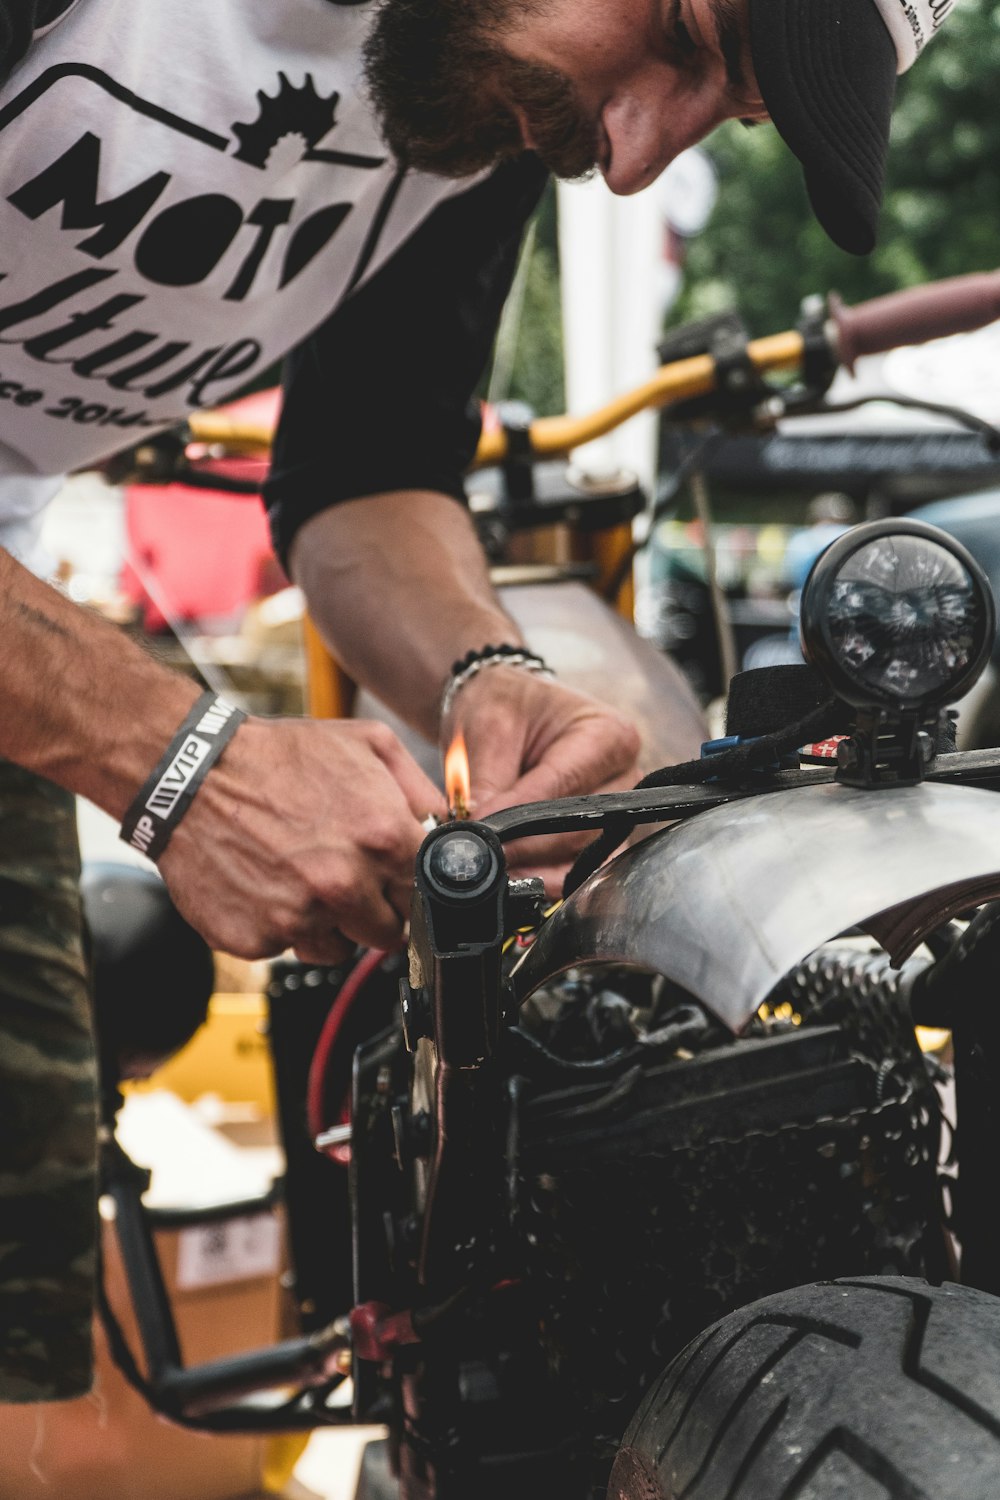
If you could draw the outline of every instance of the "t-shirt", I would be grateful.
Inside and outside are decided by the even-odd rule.
[[[285,414],[268,495],[277,544],[283,551],[303,519],[333,502],[389,488],[433,487],[456,495],[479,429],[466,404],[487,353],[525,218],[536,202],[545,174],[529,156],[471,184],[402,171],[387,152],[360,84],[360,57],[371,7],[305,0],[0,0],[0,66],[12,67],[0,94],[0,542],[35,566],[40,511],[65,471],[90,465],[199,409],[224,402],[293,348]]]

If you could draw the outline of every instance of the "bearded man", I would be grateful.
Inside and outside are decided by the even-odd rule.
[[[595,789],[631,773],[636,731],[611,710],[549,679],[492,592],[461,490],[479,429],[468,402],[486,359],[525,225],[550,169],[573,176],[597,167],[615,192],[633,192],[726,116],[773,119],[803,161],[816,212],[841,245],[864,252],[873,238],[895,78],[937,28],[947,0],[395,0],[381,7],[310,0],[0,0],[0,676],[6,705],[0,732],[0,1191],[6,1230],[0,1250],[0,1400],[64,1399],[89,1388],[94,1229],[94,1075],[84,986],[72,796],[83,793],[122,822],[125,838],[154,857],[179,909],[213,946],[250,957],[292,946],[310,962],[338,960],[345,941],[388,946],[400,941],[424,815],[444,811],[440,796],[394,736],[379,725],[248,718],[165,669],[49,587],[40,519],[62,476],[223,401],[290,352],[284,411],[267,497],[276,545],[332,648],[351,673],[432,740],[464,721],[482,814],[501,804]]]

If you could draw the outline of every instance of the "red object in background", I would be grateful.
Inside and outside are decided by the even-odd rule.
[[[142,608],[145,630],[159,633],[169,627],[163,611],[183,621],[237,618],[250,602],[285,586],[286,581],[271,547],[266,517],[259,497],[234,495],[173,484],[158,486],[131,486],[126,491],[126,531],[130,556],[136,565],[125,564],[120,583],[128,597]]]
[[[288,581],[272,550],[266,517],[260,497],[173,484],[128,486],[125,521],[129,558],[122,570],[120,584],[127,597],[143,610],[143,627],[153,634],[170,628],[165,613],[180,621],[237,621],[249,604],[286,586]],[[267,462],[259,458],[212,459],[202,448],[193,444],[188,453],[202,473],[217,473],[238,479],[264,479]],[[270,389],[247,397],[221,410],[246,422],[274,426],[281,393]]]

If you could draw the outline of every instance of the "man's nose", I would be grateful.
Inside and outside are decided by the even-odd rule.
[[[610,191],[620,195],[628,195],[646,186],[666,163],[660,160],[663,148],[656,129],[656,119],[652,110],[632,92],[624,92],[613,97],[604,107],[601,118],[609,149],[609,157],[602,170]]]

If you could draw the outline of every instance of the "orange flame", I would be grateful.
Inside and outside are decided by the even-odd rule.
[[[471,778],[468,754],[464,735],[460,729],[455,735],[445,756],[445,784],[448,801],[453,817],[457,819],[468,818],[471,799]]]

